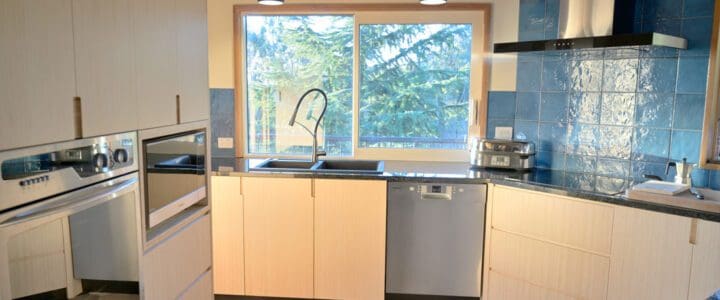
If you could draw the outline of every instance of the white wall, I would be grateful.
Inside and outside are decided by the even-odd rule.
[[[233,4],[255,4],[257,0],[208,0],[209,60],[209,72],[210,88],[234,88],[233,27]],[[455,3],[493,3],[492,22],[492,34],[493,42],[517,41],[518,31],[519,0],[449,0]],[[495,55],[489,53],[489,59],[492,63],[491,68],[490,91],[515,91],[516,69],[517,60],[515,54],[505,55]],[[338,4],[355,3],[417,3],[418,0],[287,0],[286,3],[334,3]]]

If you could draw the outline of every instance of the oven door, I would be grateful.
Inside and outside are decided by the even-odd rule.
[[[137,282],[139,277],[138,267],[140,219],[139,214],[139,189],[137,173],[133,173],[4,213],[0,217],[0,288],[0,299],[18,298],[66,288],[69,299],[83,292],[81,279],[125,282]]]

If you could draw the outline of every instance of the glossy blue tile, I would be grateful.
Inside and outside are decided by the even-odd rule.
[[[521,59],[519,57],[519,62],[517,68],[517,81],[516,83],[517,91],[540,91],[542,69],[542,58],[535,56],[526,56]]]
[[[574,91],[582,91],[597,92],[601,91],[603,75],[603,60],[575,60],[570,63],[569,77],[570,83],[570,89]]]
[[[539,126],[538,149],[542,151],[565,152],[565,148],[567,143],[567,125],[563,123],[545,123],[541,122]]]
[[[633,92],[636,90],[637,82],[637,73],[638,59],[618,59],[616,60],[606,60],[604,66],[603,87],[603,91],[610,92]]]
[[[519,34],[519,41],[529,41],[544,40],[545,38],[545,32],[541,30],[542,31],[521,31]]]
[[[665,174],[665,168],[667,160],[666,161],[660,162],[634,161],[631,162],[632,166],[632,175],[636,180],[640,181],[644,181],[649,180],[643,177],[645,175],[653,175],[661,177],[664,180],[668,180],[668,178]]]
[[[677,70],[677,59],[667,58],[654,58],[650,59],[641,59],[639,67],[638,90],[640,92],[672,92],[675,90]]]
[[[702,18],[683,19],[682,24],[682,32],[681,36],[687,40],[688,44],[686,50],[680,50],[680,56],[705,56],[709,55],[710,47],[710,42],[712,33],[713,19],[712,17],[704,17]]]
[[[650,1],[642,1],[643,5],[643,18],[647,19],[677,18],[681,17],[683,1],[673,0],[652,0]]]
[[[609,48],[605,49],[604,54],[605,59],[611,59],[609,60],[620,59],[630,59],[639,57],[640,50],[636,47],[624,47],[620,48]]]
[[[541,93],[540,118],[541,121],[554,122],[567,122],[568,100],[568,93]]]
[[[489,92],[488,99],[488,119],[511,119],[515,118],[516,100],[516,94],[513,92]]]
[[[546,3],[545,28],[545,35],[546,39],[554,39],[558,37],[558,25],[560,6],[560,0],[547,0]]]
[[[679,36],[682,32],[682,23],[680,19],[650,19],[645,21],[642,26],[642,32],[654,32],[666,34],[675,36]]]
[[[663,47],[649,46],[641,47],[640,54],[640,58],[677,58],[679,55],[679,50],[675,48]]]
[[[517,92],[517,109],[516,118],[522,120],[533,120],[537,121],[539,117],[540,107],[540,93],[538,92],[531,93],[525,92]]]
[[[545,19],[545,1],[520,1],[519,24],[519,28],[520,32],[529,31],[544,31]]]
[[[615,177],[620,177],[622,178],[630,176],[630,161],[626,160],[622,160],[608,159],[600,158],[597,162],[597,169],[596,174],[601,175]]]
[[[600,193],[611,194],[617,194],[621,193],[626,190],[629,185],[625,178],[621,178],[601,176],[597,176],[596,182],[596,186],[595,191]]]
[[[639,127],[635,129],[633,140],[633,152],[632,159],[653,162],[666,162],[669,154],[671,131],[667,129],[659,129],[643,127]]]
[[[537,145],[538,141],[538,131],[539,125],[537,121],[531,121],[515,120],[514,127],[514,138],[520,140],[524,140],[531,141]]]
[[[712,17],[714,10],[714,0],[684,0],[683,15],[685,17]]]
[[[546,169],[561,170],[565,170],[565,154],[561,152],[557,152],[539,151],[536,155],[536,167]]]
[[[674,130],[672,133],[672,138],[670,152],[670,159],[678,161],[687,158],[689,163],[697,163],[699,159],[699,154],[701,139],[701,131],[686,131]]]
[[[639,93],[638,92],[636,101],[635,124],[641,126],[665,128],[670,128],[672,125],[674,94]]]
[[[678,78],[676,91],[679,93],[704,93],[706,88],[708,67],[708,57],[680,57],[678,65]]]
[[[633,132],[632,127],[610,126],[602,126],[599,131],[599,141],[597,145],[598,156],[610,158],[629,159],[631,155],[631,140]]]
[[[498,127],[513,127],[514,121],[511,119],[488,119],[487,124],[487,136],[493,138],[495,138],[495,128]]]
[[[570,174],[566,174],[566,186],[571,189],[589,191],[595,191],[595,186],[596,176],[592,174],[582,173],[574,173]]]
[[[597,167],[597,158],[594,156],[570,155],[566,155],[566,170],[572,172],[593,172]]]
[[[602,97],[600,124],[609,125],[632,125],[634,120],[635,104],[635,93],[604,93]]]
[[[704,114],[705,100],[705,94],[676,94],[676,101],[673,128],[678,129],[702,130]]]
[[[602,49],[580,49],[572,50],[571,53],[571,58],[575,60],[602,60],[604,57],[604,49],[600,48]]]
[[[546,57],[543,63],[542,80],[542,91],[567,91],[569,87],[568,72],[568,61],[563,59],[550,59]]]
[[[569,122],[597,124],[599,123],[601,108],[600,110],[601,97],[601,93],[571,93],[569,97],[569,103],[568,120]]]
[[[708,176],[708,187],[712,189],[719,190],[720,190],[720,170],[710,170]]]
[[[709,175],[710,171],[702,169],[696,168],[691,173],[691,181],[693,186],[696,187],[701,187],[703,188],[708,187],[709,183]]]
[[[600,126],[596,125],[578,124],[568,124],[568,139],[567,152],[578,155],[597,155],[597,147],[600,136]]]

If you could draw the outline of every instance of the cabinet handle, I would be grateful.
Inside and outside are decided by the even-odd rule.
[[[180,116],[180,95],[178,95],[180,94],[176,95],[176,123],[179,124],[181,123]]]
[[[697,233],[697,228],[698,220],[694,218],[691,221],[691,227],[690,232],[689,243],[693,245],[696,245]]]
[[[479,105],[479,101],[477,98],[473,98],[471,99],[472,103],[473,123],[474,124],[472,125],[479,126]]]
[[[77,139],[82,139],[83,135],[82,124],[82,106],[81,97],[74,97],[73,102],[74,125],[75,137]]]

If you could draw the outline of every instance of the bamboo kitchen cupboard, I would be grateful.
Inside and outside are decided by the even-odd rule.
[[[695,220],[695,234],[693,239],[694,244],[689,294],[688,300],[704,300],[720,289],[720,223],[701,220]]]
[[[208,44],[207,9],[206,0],[176,0],[177,18],[178,68],[180,121],[182,123],[209,119],[209,113]]]
[[[75,96],[75,73],[74,66],[72,4],[71,0],[2,0],[0,6],[0,63],[0,150],[75,139],[74,113],[73,100]]]
[[[133,64],[133,50],[132,25],[130,0],[73,0],[73,16],[76,60],[77,88],[77,96],[81,98],[82,116],[82,136],[94,136],[136,130],[138,126],[138,106],[136,101],[135,74]]]
[[[313,204],[311,179],[242,177],[242,191],[244,203],[245,286],[246,294],[252,296],[286,297],[299,298],[313,298]]]
[[[687,299],[692,259],[693,246],[690,241],[692,222],[690,218],[647,211],[624,207],[616,207],[613,231],[611,262],[608,290],[608,299]]]
[[[245,294],[244,283],[244,258],[243,215],[243,197],[241,193],[241,178],[230,176],[211,176],[211,191],[213,214],[212,218],[213,242],[213,275],[214,290],[215,294],[232,295],[241,295]]]
[[[384,299],[385,281],[386,218],[387,212],[387,185],[385,181],[356,180],[319,180],[315,181],[315,248],[314,271],[315,298],[326,299],[363,300]]]

